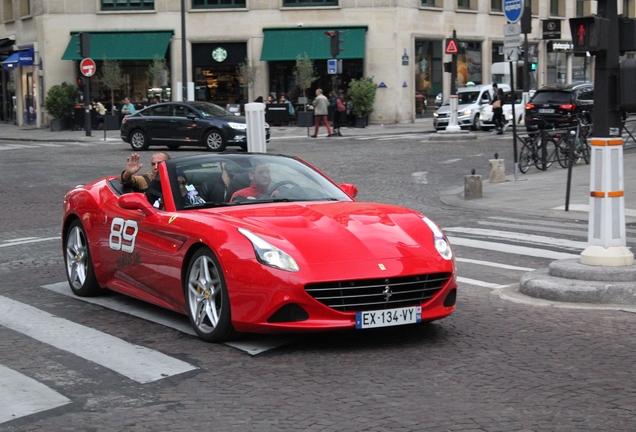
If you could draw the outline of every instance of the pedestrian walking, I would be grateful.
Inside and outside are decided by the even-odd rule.
[[[323,123],[327,129],[328,137],[334,136],[328,121],[328,115],[329,101],[323,94],[322,89],[316,89],[316,97],[312,104],[314,108],[315,130],[313,135],[311,135],[312,138],[316,138],[319,130],[320,124]]]

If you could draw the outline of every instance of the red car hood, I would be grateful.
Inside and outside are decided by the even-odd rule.
[[[225,217],[233,219],[235,225],[241,225],[264,238],[271,243],[298,258],[294,251],[316,263],[356,261],[367,259],[381,259],[415,257],[441,259],[433,245],[433,235],[419,213],[406,208],[384,204],[349,202],[298,203],[263,205],[249,205],[225,208],[220,211]]]

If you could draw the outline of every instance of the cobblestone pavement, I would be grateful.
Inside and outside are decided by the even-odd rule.
[[[421,326],[291,336],[292,343],[252,357],[226,345],[205,344],[196,338],[167,327],[40,288],[44,285],[66,280],[58,240],[0,248],[0,295],[196,366],[196,370],[141,385],[109,369],[0,325],[0,364],[44,384],[72,401],[68,404],[0,424],[0,431],[187,431],[198,429],[233,431],[629,431],[634,430],[636,387],[634,364],[636,315],[626,310],[571,309],[555,304],[544,306],[501,300],[498,291],[460,283],[457,311],[447,319]],[[291,139],[271,144],[277,152],[299,154],[341,182],[356,182],[363,197],[399,203],[425,210],[441,223],[471,226],[478,219],[510,209],[447,207],[438,200],[441,190],[460,185],[464,174],[477,163],[484,167],[494,150],[509,159],[510,150],[491,142],[423,145],[419,142],[340,140],[337,145],[324,140],[309,146]],[[61,200],[66,189],[101,175],[118,172],[130,149],[124,146],[65,147],[13,150],[0,158],[0,244],[10,239],[59,236]],[[428,185],[413,184],[411,172],[428,171]],[[459,160],[452,164],[439,164],[454,158]]]

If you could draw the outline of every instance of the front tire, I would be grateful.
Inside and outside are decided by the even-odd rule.
[[[231,322],[230,302],[222,271],[218,260],[209,248],[203,247],[193,255],[187,270],[185,284],[185,290],[186,308],[191,325],[201,339],[208,342],[222,342],[232,338],[236,333]]]
[[[79,220],[75,220],[70,226],[65,238],[65,258],[66,272],[70,287],[75,295],[82,297],[89,297],[99,295],[102,291],[96,279],[94,268],[86,234],[84,228]]]
[[[226,147],[226,143],[225,139],[219,130],[213,129],[206,134],[204,140],[205,147],[209,150],[213,152],[222,152]]]
[[[138,151],[143,151],[147,150],[149,146],[149,142],[147,136],[143,131],[139,130],[134,130],[131,134],[130,140],[130,144],[133,150]]]

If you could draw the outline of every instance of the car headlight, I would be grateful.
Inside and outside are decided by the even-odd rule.
[[[472,112],[472,110],[471,109],[467,109],[460,112],[461,117],[462,116],[469,116]]]
[[[436,112],[434,114],[433,112],[433,117],[436,118],[440,115]]]
[[[452,260],[452,250],[449,243],[441,229],[432,221],[426,217],[422,217],[423,220],[428,226],[431,230],[434,236],[434,244],[436,249],[444,259],[448,260]]]
[[[295,260],[290,255],[270,244],[255,234],[248,230],[243,228],[238,228],[239,232],[245,236],[252,243],[258,261],[265,265],[283,270],[293,272],[299,271],[299,267]]]
[[[246,124],[242,123],[229,122],[228,124],[231,128],[239,130],[246,130],[247,126]]]

